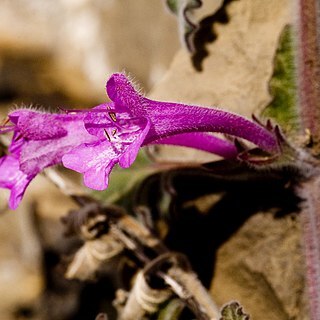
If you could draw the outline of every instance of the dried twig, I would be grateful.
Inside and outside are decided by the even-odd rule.
[[[68,278],[79,278],[84,279],[89,278],[102,266],[112,258],[122,252],[124,247],[130,251],[145,267],[138,273],[135,284],[132,289],[120,316],[121,320],[140,319],[142,314],[157,311],[159,304],[168,299],[172,293],[180,297],[200,320],[218,319],[218,309],[190,266],[183,255],[170,252],[158,238],[145,226],[140,223],[133,217],[129,215],[121,208],[114,206],[105,206],[96,200],[89,197],[79,195],[79,188],[67,181],[51,169],[46,175],[51,180],[67,195],[73,198],[80,206],[79,211],[72,211],[64,221],[68,228],[68,233],[78,233],[86,242],[75,256],[66,274]],[[152,278],[162,279],[163,285],[159,287],[152,287]],[[136,305],[135,309],[132,305]]]

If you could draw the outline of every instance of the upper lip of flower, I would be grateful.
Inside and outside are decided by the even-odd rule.
[[[237,148],[230,142],[215,137],[205,132],[220,132],[249,140],[266,151],[276,153],[280,151],[279,142],[275,133],[259,124],[237,115],[223,110],[182,104],[156,101],[145,98],[137,92],[124,74],[116,73],[111,76],[107,83],[106,88],[111,101],[88,110],[66,110],[62,113],[55,114],[45,113],[24,109],[14,111],[8,116],[12,124],[0,127],[0,133],[15,131],[9,151],[13,157],[16,169],[18,160],[19,169],[27,178],[28,183],[37,174],[46,167],[63,162],[64,166],[84,174],[86,185],[94,189],[102,189],[106,187],[108,182],[108,174],[116,163],[125,168],[130,166],[134,161],[141,146],[152,143],[162,143],[184,145],[217,153],[227,157],[236,156]],[[0,186],[9,187],[5,183],[0,181]]]

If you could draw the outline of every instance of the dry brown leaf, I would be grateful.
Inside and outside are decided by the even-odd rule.
[[[272,213],[263,212],[252,216],[231,239],[221,246],[217,253],[217,262],[215,266],[215,274],[211,286],[211,294],[218,303],[223,304],[227,301],[236,300],[242,304],[253,319],[281,320],[294,319],[307,320],[303,292],[304,288],[301,246],[299,221],[290,216],[280,219],[275,218]]]
[[[106,234],[97,239],[86,241],[84,245],[78,250],[68,268],[66,274],[66,278],[71,279],[77,279],[84,280],[93,279],[97,271],[107,262],[123,251],[123,245],[119,242],[111,235]]]
[[[261,110],[270,99],[268,88],[268,82],[272,74],[273,66],[273,59],[281,31],[285,25],[291,22],[291,2],[287,0],[258,1],[250,0],[233,1],[227,8],[230,19],[229,23],[225,25],[215,25],[218,35],[218,39],[207,47],[211,53],[204,61],[202,73],[197,71],[193,68],[189,54],[182,50],[176,55],[170,68],[163,79],[154,87],[149,96],[160,100],[183,101],[189,103],[217,106],[249,116],[254,112]]]
[[[230,21],[226,24],[215,24],[214,28],[219,37],[214,42],[208,45],[209,55],[203,62],[203,71],[199,72],[194,69],[189,54],[182,50],[176,55],[169,70],[159,83],[155,86],[149,95],[152,98],[164,101],[176,101],[224,108],[250,117],[252,113],[258,114],[267,104],[271,99],[268,88],[268,83],[273,71],[273,60],[280,34],[286,24],[290,23],[292,19],[291,8],[292,2],[288,0],[257,1],[253,0],[243,0],[239,1],[232,1],[226,8]],[[167,151],[161,156],[171,159],[172,155],[179,157],[179,149],[172,147],[166,147]],[[191,156],[192,160],[196,159],[203,161],[201,157]],[[185,153],[180,159],[186,159]]]

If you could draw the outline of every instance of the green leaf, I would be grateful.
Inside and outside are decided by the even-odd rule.
[[[181,313],[185,306],[185,303],[181,300],[176,298],[171,300],[166,304],[164,306],[159,313],[157,320],[178,320],[181,314]]]
[[[222,308],[220,320],[250,320],[249,315],[244,313],[243,310],[242,306],[237,302],[230,302]]]
[[[179,2],[181,1],[177,0],[167,0],[166,2],[168,7],[172,13],[177,14],[178,14]]]
[[[270,104],[265,109],[262,114],[265,117],[274,119],[286,133],[295,133],[299,128],[299,124],[297,106],[297,90],[296,77],[295,58],[294,47],[292,37],[292,26],[287,25],[282,32],[276,52],[274,60],[274,69],[272,77],[269,84],[270,92],[273,98]]]

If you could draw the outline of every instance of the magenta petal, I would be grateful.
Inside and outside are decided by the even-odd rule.
[[[26,109],[22,109],[10,113],[9,118],[12,122],[16,124],[15,130],[19,132],[25,139],[39,140],[57,138],[67,135],[67,130],[63,127],[64,121],[61,124],[61,118],[65,117],[65,115],[53,114],[47,113],[43,113]]]
[[[16,209],[20,202],[26,189],[30,182],[35,176],[28,176],[19,169],[19,163],[18,159],[17,159],[12,156],[5,156],[0,159],[0,170],[1,174],[0,177],[0,187],[9,189],[11,191],[9,201],[9,207],[12,209]]]
[[[84,174],[84,182],[87,187],[97,190],[103,190],[107,188],[108,184],[108,176],[113,167],[118,160],[119,154],[113,147],[109,141],[104,141],[96,144],[90,145],[84,144],[74,149],[70,152],[63,156],[62,161],[65,167]]]
[[[20,159],[20,167],[22,171],[29,175],[40,172],[45,168],[60,163],[63,155],[67,153],[75,147],[85,143],[83,142],[90,143],[97,141],[97,138],[89,134],[85,128],[82,120],[78,121],[75,117],[74,119],[64,124],[67,134],[59,139],[37,140],[32,140],[24,142],[21,152]]]
[[[264,127],[241,116],[220,109],[175,103],[154,101],[143,97],[136,91],[124,74],[117,73],[111,76],[107,83],[107,92],[110,98],[114,103],[115,109],[120,106],[126,109],[129,114],[138,117],[144,117],[148,118],[151,124],[150,129],[143,144],[149,144],[164,138],[179,134],[199,132],[218,132],[242,138],[252,142],[264,150],[273,153],[277,153],[281,151],[275,133],[270,131]]]
[[[123,110],[120,112],[114,112],[118,109],[112,104],[105,104],[94,108],[86,112],[86,116],[84,118],[84,123],[85,127],[89,134],[93,135],[101,139],[107,139],[106,131],[110,138],[116,135],[117,136],[125,132],[131,132],[132,126],[136,126],[137,118],[135,118],[129,113]]]
[[[100,167],[100,169],[96,167],[91,168],[87,171],[84,174],[84,183],[86,186],[95,190],[103,190],[107,188],[109,183],[109,175],[115,164],[114,162],[110,161],[108,165],[104,167]],[[96,178],[99,177],[98,179]]]
[[[106,138],[105,134],[104,129],[111,131],[115,126],[114,122],[111,117],[115,114],[112,108],[114,104],[102,104],[98,106],[87,111],[84,118],[84,125],[89,134],[93,135],[101,139],[105,139]]]
[[[84,126],[83,119],[86,114],[76,114],[72,115],[64,114],[57,114],[43,113],[25,109],[12,112],[8,117],[14,125],[14,132],[11,144],[9,148],[10,155],[4,157],[0,159],[0,187],[6,188],[11,190],[11,194],[9,204],[11,208],[16,208],[21,200],[26,188],[32,179],[46,167],[61,163],[62,156],[73,148],[86,142],[91,143],[98,141],[98,138],[89,134]]]
[[[150,123],[146,118],[145,120],[145,126],[143,130],[137,135],[136,135],[134,140],[129,144],[127,148],[123,154],[119,159],[119,164],[122,168],[126,168],[130,167],[135,160],[141,146],[142,145],[145,138],[148,133],[150,127]]]
[[[84,144],[75,148],[67,154],[63,156],[62,161],[64,166],[68,168],[84,174],[84,182],[87,187],[97,190],[102,190],[107,188],[108,184],[108,176],[114,165],[119,162],[120,166],[127,168],[134,162],[140,147],[149,129],[149,124],[148,120],[142,118],[135,121],[132,118],[128,125],[128,130],[123,129],[120,135],[116,139],[111,142],[106,140],[93,144]]]
[[[141,116],[145,113],[144,112],[143,104],[144,98],[136,91],[131,83],[124,74],[120,73],[116,73],[111,76],[107,82],[106,87],[107,93],[110,99],[114,102],[116,107],[119,111],[123,108],[126,110],[130,109],[133,114]]]
[[[99,190],[105,189],[108,184],[108,176],[114,165],[118,163],[123,168],[129,167],[135,159],[141,146],[153,143],[163,143],[179,145],[196,148],[219,154],[225,157],[234,157],[237,151],[234,145],[207,133],[212,132],[218,132],[246,139],[264,150],[276,154],[282,150],[275,130],[270,130],[241,116],[218,109],[149,100],[138,93],[124,74],[117,73],[112,75],[106,85],[107,92],[112,102],[103,104],[89,110],[66,111],[66,113],[54,114],[46,113],[24,109],[11,112],[9,118],[12,124],[0,126],[0,133],[14,131],[13,138],[9,149],[10,155],[0,158],[0,187],[11,189],[10,206],[14,209],[18,204],[27,186],[34,176],[47,167],[62,162],[67,167],[84,174],[84,181],[87,186]]]

